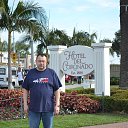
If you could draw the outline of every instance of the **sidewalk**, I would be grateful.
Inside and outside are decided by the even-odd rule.
[[[75,84],[71,85],[67,85],[66,84],[65,89],[70,89],[80,87],[82,87],[82,84]]]
[[[80,127],[83,128],[128,128],[128,122],[123,122],[121,123],[116,123],[110,124],[100,125],[92,126]]]
[[[79,87],[83,87],[84,89],[87,88],[94,88],[94,84],[92,82],[91,86],[89,83],[82,83],[80,84],[77,83],[73,84],[67,85],[66,84],[65,89],[70,89]]]

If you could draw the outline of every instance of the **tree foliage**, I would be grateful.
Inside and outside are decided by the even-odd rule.
[[[113,40],[112,47],[113,51],[115,51],[118,57],[120,55],[120,51],[121,39],[121,34],[119,29],[115,34],[115,38]]]
[[[70,43],[70,39],[68,35],[62,30],[54,29],[52,29],[47,35],[47,37],[45,41],[47,45],[69,45]]]
[[[72,45],[80,45],[91,46],[92,43],[96,43],[95,39],[97,39],[97,34],[95,33],[89,34],[88,32],[80,31],[76,32],[74,28],[72,40]]]
[[[30,54],[29,50],[30,48],[30,44],[23,43],[19,42],[16,42],[15,46],[16,52],[17,53],[19,54],[20,52],[20,56],[21,58],[25,58],[26,56],[26,54]]]
[[[31,1],[27,2],[19,1],[14,10],[14,4],[11,8],[9,5],[9,1],[7,0],[0,0],[0,30],[7,30],[8,32],[8,67],[9,71],[8,82],[10,88],[12,84],[11,63],[11,45],[11,35],[13,31],[21,32],[25,32],[24,31],[31,34],[32,36],[36,34],[38,37],[38,33],[41,31],[46,31],[47,27],[47,18],[44,9],[37,4],[39,3],[29,2]]]
[[[113,57],[115,51],[115,53],[116,53],[119,58],[120,53],[121,55],[120,51],[121,39],[121,34],[119,29],[116,33],[115,31],[115,38],[114,36],[113,40],[107,39],[100,40],[101,43],[112,43],[112,47],[110,49],[110,53]]]
[[[6,41],[2,41],[0,37],[0,51],[3,52],[7,51],[8,45]]]

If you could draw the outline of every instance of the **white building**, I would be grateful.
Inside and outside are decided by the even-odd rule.
[[[31,55],[26,55],[26,58],[20,58],[17,54],[17,57],[16,64],[14,64],[13,62],[11,63],[15,65],[18,66],[20,65],[21,67],[28,68],[31,66]],[[8,60],[8,52],[0,52],[1,53],[0,56],[0,64],[6,64],[7,66]],[[37,56],[34,56],[34,61],[36,57]]]

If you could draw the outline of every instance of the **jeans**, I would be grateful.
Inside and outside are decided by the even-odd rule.
[[[42,118],[43,126],[45,128],[52,128],[53,120],[53,114],[54,116],[53,112],[35,112],[29,111],[29,122],[30,128],[39,128],[40,122]]]

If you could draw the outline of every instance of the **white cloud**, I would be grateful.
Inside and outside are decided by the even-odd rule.
[[[119,1],[115,0],[89,0],[87,1],[93,4],[95,4],[102,7],[107,7],[114,8],[119,6]]]
[[[75,9],[76,11],[81,12],[88,10],[90,7],[86,5],[79,5],[81,6],[76,6]]]
[[[119,0],[42,0],[38,0],[34,2],[38,2],[40,7],[41,6],[44,7],[49,16],[49,27],[50,29],[55,27],[61,30],[63,30],[64,29],[67,33],[68,35],[72,35],[73,29],[75,26],[77,29],[78,30],[83,30],[88,31],[90,25],[90,31],[93,32],[98,32],[101,38],[106,38],[108,37],[112,39],[114,35],[114,34],[119,28]],[[23,0],[26,1],[30,1],[28,0]],[[20,0],[16,0],[18,1]]]
[[[44,2],[44,4],[59,4],[65,2],[65,0],[43,0],[45,1],[40,0],[40,4],[42,1],[42,6]]]

